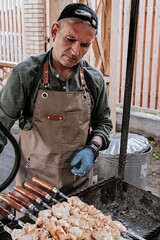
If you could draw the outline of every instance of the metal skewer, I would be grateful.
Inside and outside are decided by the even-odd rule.
[[[48,209],[52,208],[41,199],[41,198],[25,189],[19,186],[15,186],[14,189],[18,192],[22,194],[24,196],[37,203],[43,205],[43,207],[47,208]]]
[[[33,176],[32,181],[45,188],[52,192],[57,193],[61,196],[67,200],[70,198],[64,194],[63,193],[58,190],[60,189],[58,189],[53,185],[42,180],[36,177],[34,177]]]
[[[31,210],[38,212],[39,211],[34,204],[32,204],[29,200],[24,198],[20,196],[18,196],[14,193],[12,192],[7,193],[7,195],[12,199],[21,204],[25,207]]]
[[[16,218],[10,211],[6,209],[1,206],[0,207],[0,214],[5,218],[12,221],[15,220],[19,223],[17,224],[20,225],[22,227],[26,224],[24,223],[20,220],[16,219]]]
[[[12,229],[2,223],[2,221],[0,221],[0,226],[2,226],[5,231],[11,235],[12,231]]]
[[[3,194],[0,194],[0,200],[4,201],[5,202],[10,206],[17,210],[17,211],[22,213],[30,218],[34,221],[38,220],[37,219],[34,215],[29,212],[25,207],[18,203],[14,201],[14,200],[7,196]]]
[[[55,203],[60,203],[58,201],[45,191],[42,190],[36,186],[31,183],[27,182],[26,183],[25,181],[24,186],[30,190],[31,190],[38,194],[42,197],[46,199],[47,201],[51,201]]]

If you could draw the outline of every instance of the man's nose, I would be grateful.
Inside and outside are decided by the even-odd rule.
[[[80,50],[80,43],[77,41],[73,43],[72,46],[72,54],[77,55],[75,56],[79,56]]]

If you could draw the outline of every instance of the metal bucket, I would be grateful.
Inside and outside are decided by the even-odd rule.
[[[129,134],[128,138],[127,151],[127,155],[125,169],[124,180],[128,183],[134,186],[138,187],[142,189],[145,189],[147,172],[150,156],[152,149],[147,139],[140,135],[133,134]],[[94,167],[94,176],[98,176],[98,180],[107,179],[114,176],[118,176],[119,153],[120,151],[120,133],[117,133],[111,136],[111,142],[110,146],[107,150],[101,151],[97,161]]]

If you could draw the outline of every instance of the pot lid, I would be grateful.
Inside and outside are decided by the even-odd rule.
[[[148,149],[149,145],[149,143],[148,139],[141,135],[130,133],[128,135],[127,152],[127,154],[143,153],[144,152]],[[101,151],[103,154],[108,155],[116,155],[120,154],[120,148],[121,136],[121,132],[118,132],[111,135],[111,141],[108,149]]]

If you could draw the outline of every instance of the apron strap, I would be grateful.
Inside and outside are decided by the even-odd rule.
[[[49,65],[47,60],[44,64],[43,71],[44,69],[44,73],[43,84],[45,86],[49,86],[48,71]],[[84,75],[84,70],[82,66],[80,68],[80,80],[82,88],[85,88],[86,84],[85,78]]]
[[[26,119],[31,116],[31,113],[28,112],[29,107],[30,109],[31,101],[32,97],[36,90],[38,86],[40,80],[43,73],[43,66],[48,59],[49,57],[49,50],[46,55],[44,57],[44,59],[43,59],[41,64],[38,69],[36,78],[35,78],[29,94],[27,98],[27,100],[24,108],[19,119],[19,125],[21,129],[23,129],[26,123]]]
[[[47,60],[44,64],[43,70],[44,70],[43,84],[46,89],[49,85],[49,80],[48,76],[50,75],[48,73],[49,65]],[[85,89],[86,83],[84,75],[84,70],[82,66],[80,66],[80,80],[82,88],[83,92],[82,90],[83,95],[82,96],[85,101],[86,99],[86,91]]]
[[[43,84],[46,89],[49,85],[48,72],[48,67],[49,69],[48,65],[49,65],[47,60],[44,64],[44,68],[43,66],[44,71]]]
[[[84,70],[82,66],[80,68],[80,76],[81,86],[84,87],[86,86],[86,83],[84,75]]]
[[[82,93],[82,97],[85,101],[87,97],[86,90],[85,85],[86,87],[86,83],[84,75],[84,70],[82,66],[80,66],[80,78],[82,89],[83,90]]]

